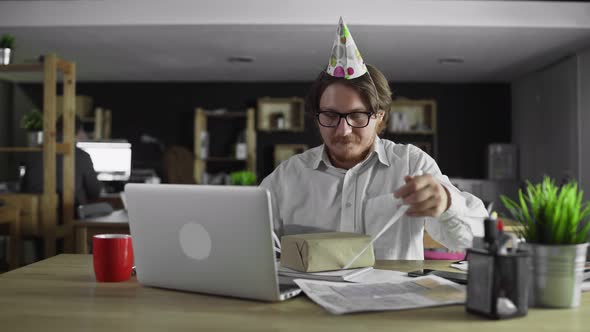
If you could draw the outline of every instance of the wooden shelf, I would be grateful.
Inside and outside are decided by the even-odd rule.
[[[223,167],[223,163],[227,163],[230,168],[242,167],[254,173],[256,172],[256,142],[255,119],[255,110],[251,108],[246,111],[221,112],[207,111],[201,108],[197,108],[195,112],[194,125],[194,155],[195,159],[194,166],[194,178],[196,183],[202,183],[203,176],[207,171],[208,166],[215,168]],[[245,122],[246,159],[238,159],[232,156],[210,156],[210,145],[215,136],[208,132],[208,120],[212,120],[216,119],[222,119],[237,120]],[[227,155],[227,152],[218,152],[219,155]],[[208,138],[207,142],[202,140]],[[207,132],[209,135],[202,135]],[[212,127],[211,130],[216,130]]]
[[[0,152],[41,152],[43,151],[42,147],[0,147]]]
[[[405,144],[412,144],[418,147],[436,159],[437,153],[437,105],[435,100],[414,100],[403,98],[399,98],[392,102],[386,131],[383,137],[394,137],[395,142]]]
[[[0,152],[43,152],[43,148],[41,147],[20,147],[14,146],[16,147],[0,147]],[[56,145],[56,152],[60,154],[68,154],[71,144],[69,143],[59,143],[57,144]]]
[[[208,157],[210,158],[203,159],[203,161],[210,162],[247,162],[247,159],[238,159],[230,157]]]
[[[260,132],[265,133],[276,133],[287,132],[292,133],[297,132],[301,132],[301,130],[299,129],[285,128],[281,129],[277,128],[271,128],[273,129],[268,129],[260,130]]]
[[[399,135],[433,135],[436,133],[433,131],[389,131],[388,134]]]
[[[298,97],[286,98],[276,98],[264,97],[258,99],[257,120],[258,118],[257,125],[258,131],[271,132],[300,132],[304,131],[304,100]]]
[[[389,117],[388,131],[392,133],[427,134],[435,134],[437,129],[436,104],[435,100],[413,100],[402,98],[392,101]]]
[[[43,72],[44,69],[43,64],[11,64],[7,65],[0,65],[0,72]]]
[[[37,195],[15,194],[2,194],[0,199],[10,205],[24,207],[21,211],[21,219],[30,215],[31,222],[21,224],[24,237],[42,237],[44,259],[56,255],[56,239],[63,238],[64,252],[73,252],[73,236],[72,227],[74,219],[74,175],[75,169],[74,154],[75,101],[76,67],[74,63],[59,58],[54,54],[48,54],[41,57],[40,63],[0,65],[0,73],[40,73],[43,78],[43,116],[45,145],[37,147],[0,147],[0,152],[25,152],[42,153],[43,161],[42,177],[44,193]],[[55,129],[57,117],[57,89],[58,75],[60,72],[64,74],[61,80],[64,97],[63,101],[64,137],[63,143],[56,143],[55,138]],[[61,163],[62,182],[61,198],[58,200],[56,179],[57,169],[56,154],[62,154]],[[61,210],[62,223],[59,223],[58,211]],[[53,131],[53,135],[48,134]]]
[[[38,63],[34,63],[26,64],[27,63],[16,64],[0,65],[0,72],[38,72],[43,73],[45,69],[43,61]],[[72,63],[54,56],[53,59],[55,59],[55,67],[56,71],[60,71],[65,74],[72,74]]]
[[[210,118],[247,118],[247,112],[231,112],[219,113],[209,112],[205,112],[206,116]]]

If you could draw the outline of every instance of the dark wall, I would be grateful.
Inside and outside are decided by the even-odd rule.
[[[195,108],[241,110],[256,106],[257,98],[266,96],[273,97],[305,96],[311,83],[112,83],[78,83],[77,94],[93,96],[95,105],[112,110],[112,138],[127,138],[134,146],[134,167],[157,167],[159,156],[158,149],[140,148],[139,138],[142,132],[158,138],[166,145],[173,144],[184,145],[192,150],[193,140],[193,113]],[[485,174],[485,146],[491,142],[510,142],[510,84],[445,84],[423,83],[391,83],[395,95],[416,99],[435,99],[438,104],[438,161],[442,171],[452,177],[483,178]],[[302,143],[312,147],[322,143],[312,118],[306,118],[306,130],[302,133],[258,134],[258,174],[264,176],[273,170],[272,145],[279,143],[289,144]],[[21,87],[41,106],[41,85],[26,84]]]
[[[7,82],[0,80],[0,146],[7,146],[11,144],[11,140],[10,140],[12,129],[11,122],[12,124],[12,103],[13,87],[12,83]],[[5,180],[10,177],[7,175],[9,166],[9,154],[3,152],[0,156],[0,181]]]
[[[474,84],[396,83],[392,84],[394,96],[401,96],[412,99],[433,99],[437,101],[438,156],[437,161],[443,173],[451,177],[476,178],[486,178],[486,151],[488,143],[511,143],[511,99],[510,84],[488,84],[484,83]]]
[[[26,131],[20,128],[20,124],[22,116],[35,108],[40,109],[41,100],[39,99],[34,103],[29,99],[30,91],[25,94],[21,87],[11,82],[0,81],[0,146],[22,146],[26,145]],[[16,181],[18,178],[18,162],[28,155],[28,153],[12,153],[0,153],[0,181]]]

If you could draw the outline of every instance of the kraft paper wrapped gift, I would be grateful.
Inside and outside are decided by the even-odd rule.
[[[281,238],[281,265],[288,268],[303,272],[316,272],[336,270],[340,270],[362,250],[371,240],[370,236],[353,233],[339,232],[332,232],[328,233],[316,233],[293,235],[286,235]],[[357,268],[371,266],[375,265],[375,259],[372,244],[349,268]]]

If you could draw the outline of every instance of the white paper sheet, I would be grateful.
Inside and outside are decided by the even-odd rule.
[[[468,270],[468,263],[467,261],[463,261],[459,263],[452,263],[450,266],[454,268],[459,269],[459,270],[467,272]]]
[[[373,270],[373,267],[368,267],[353,269],[341,270],[318,272],[302,272],[290,269],[279,264],[278,262],[278,272],[279,276],[290,277],[294,279],[310,279],[330,281],[338,281],[340,282],[351,281],[352,278],[358,277]]]
[[[367,272],[354,277],[348,279],[347,281],[355,283],[384,283],[388,282],[397,283],[402,282],[409,281],[414,279],[414,277],[409,277],[406,272],[395,271],[393,270],[388,270],[374,269]]]
[[[465,303],[466,293],[466,287],[436,276],[430,275],[423,277],[415,278],[410,281],[400,282],[370,283],[338,283],[322,281],[296,279],[295,283],[301,288],[308,297],[328,311],[334,314],[341,314],[370,311],[398,310]]]

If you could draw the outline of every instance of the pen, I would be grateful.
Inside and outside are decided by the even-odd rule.
[[[498,249],[497,239],[498,237],[498,231],[496,223],[496,220],[487,217],[484,221],[484,241],[489,252],[496,254]]]

